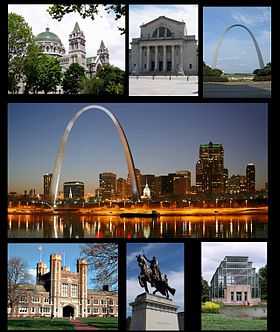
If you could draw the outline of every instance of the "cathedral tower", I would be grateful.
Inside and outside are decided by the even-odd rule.
[[[99,48],[97,52],[97,54],[100,58],[100,60],[102,63],[103,64],[109,64],[109,52],[108,48],[106,48],[104,43],[103,40],[102,40]]]
[[[87,292],[88,294],[87,287],[87,271],[88,267],[87,265],[87,261],[83,259],[79,259],[78,261],[77,259],[77,272],[79,275],[79,285],[80,283],[79,291],[80,313],[80,317],[87,317]]]
[[[72,32],[69,36],[69,52],[70,64],[74,63],[78,63],[78,64],[86,69],[86,51],[85,44],[86,42],[85,37],[79,26],[77,22],[76,23]]]
[[[60,304],[61,288],[61,278],[62,260],[61,255],[55,254],[54,254],[50,256],[50,275],[51,281],[50,298],[51,302],[53,305],[52,309],[54,309],[52,313],[54,317],[61,317],[62,313],[60,312],[61,310]]]

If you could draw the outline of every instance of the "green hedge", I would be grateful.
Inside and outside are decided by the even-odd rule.
[[[204,76],[203,79],[204,82],[227,82],[229,81],[227,77],[223,76],[218,77],[216,76]]]

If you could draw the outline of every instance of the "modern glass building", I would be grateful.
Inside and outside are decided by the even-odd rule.
[[[84,183],[79,181],[73,181],[71,182],[65,182],[64,185],[64,199],[84,199]]]
[[[260,303],[260,290],[259,277],[252,263],[247,256],[225,256],[224,260],[220,264],[213,276],[210,283],[210,296],[212,300],[223,302],[225,304],[235,304],[254,305]]]

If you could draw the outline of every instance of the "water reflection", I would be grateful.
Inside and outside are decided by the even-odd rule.
[[[67,214],[53,216],[41,215],[8,215],[8,234],[10,238],[85,238],[89,237],[96,238],[155,238],[172,238],[176,237],[209,238],[266,238],[268,217],[266,215],[256,216],[238,216],[234,217],[224,216],[219,217],[215,216],[201,217],[202,216],[162,217],[156,219],[138,218],[130,218],[86,216],[80,216],[72,214]]]

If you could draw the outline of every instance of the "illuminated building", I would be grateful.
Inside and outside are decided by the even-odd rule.
[[[210,284],[210,296],[213,301],[223,302],[224,304],[235,305],[255,305],[261,303],[260,294],[259,274],[258,276],[252,262],[249,261],[247,256],[226,256],[217,269],[212,278]]]
[[[248,165],[247,163],[246,172],[247,190],[248,193],[254,194],[255,192],[255,165],[251,163],[249,163]]]
[[[74,181],[70,182],[65,182],[64,185],[64,199],[74,199],[72,200],[79,199],[84,199],[84,183],[79,181]]]
[[[183,170],[185,171],[177,171],[176,174],[173,179],[173,187],[174,195],[179,196],[184,196],[187,194],[191,193],[191,172],[187,170]]]
[[[219,193],[224,193],[224,150],[222,144],[214,144],[210,141],[209,144],[201,144],[199,151],[199,160],[196,165],[196,178],[197,192],[212,193],[218,194]]]
[[[104,200],[108,199],[109,200],[113,199],[115,196],[117,191],[117,187],[116,174],[111,172],[105,172],[100,174],[99,175],[99,182],[100,192],[102,195],[102,199]]]
[[[50,190],[52,177],[52,173],[46,173],[45,175],[44,173],[43,179],[44,199],[46,200],[50,199]]]

